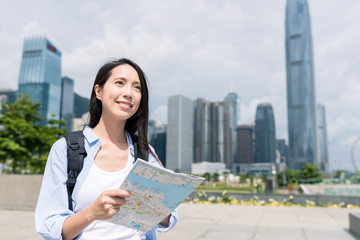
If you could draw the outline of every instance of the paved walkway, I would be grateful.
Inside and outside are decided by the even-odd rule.
[[[247,239],[250,240],[315,240],[353,240],[357,238],[348,231],[349,225],[349,220],[348,212],[353,211],[360,212],[359,210],[321,208],[283,207],[245,206],[217,205],[181,204],[179,211],[179,221],[176,227],[167,233],[158,234],[158,240],[212,240],[216,239],[237,240]],[[31,211],[26,211],[0,210],[0,240],[38,240],[42,238],[34,232],[34,213]]]

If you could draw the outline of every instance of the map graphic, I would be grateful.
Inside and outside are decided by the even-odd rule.
[[[204,178],[181,173],[174,173],[173,171],[163,168],[154,166],[138,158],[132,169],[120,187],[121,188],[126,190],[132,195],[126,199],[126,204],[121,207],[119,212],[110,219],[110,222],[132,228],[145,233],[150,230],[169,215],[178,205],[186,199],[204,179]]]

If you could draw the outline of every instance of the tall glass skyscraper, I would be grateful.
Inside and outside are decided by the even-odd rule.
[[[231,139],[229,139],[225,142],[229,142],[231,154],[229,162],[226,166],[232,169],[232,163],[236,162],[236,158],[237,150],[236,152],[237,140],[237,126],[240,125],[240,109],[241,105],[240,104],[240,99],[238,95],[236,93],[232,92],[227,95],[224,102],[225,104],[226,115],[224,115],[230,117],[229,122],[229,126],[227,127],[226,125],[225,131],[228,132],[225,136],[231,136]]]
[[[168,123],[166,133],[166,160],[167,168],[173,170],[177,170],[181,172],[191,172],[191,167],[193,160],[193,110],[194,112],[193,102],[191,99],[181,95],[173,95],[168,98]]]
[[[321,104],[317,104],[317,123],[319,146],[320,166],[320,167],[324,172],[329,173],[328,149],[327,138],[327,131],[326,122],[325,107]]]
[[[275,123],[273,109],[271,104],[267,103],[262,103],[257,106],[255,124],[255,162],[260,163],[275,163],[276,155],[276,146],[275,127]]]
[[[287,0],[285,26],[286,24],[286,36],[285,40],[286,48],[287,89],[288,124],[289,144],[289,168],[297,170],[301,169],[306,163],[318,164],[318,156],[316,126],[315,91],[313,67],[313,57],[310,19],[307,0]]]
[[[61,96],[61,53],[49,40],[44,37],[34,37],[25,39],[23,49],[20,73],[19,77],[18,96],[20,96],[25,93],[30,97],[33,102],[40,102],[40,115],[44,118],[43,123],[44,125],[48,119],[59,119],[60,114]]]

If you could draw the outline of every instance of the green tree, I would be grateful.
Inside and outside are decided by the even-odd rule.
[[[207,172],[203,174],[203,177],[207,180],[205,181],[210,181],[211,179],[211,174],[208,172]]]
[[[345,171],[343,170],[337,170],[334,176],[334,178],[340,178],[344,177],[344,175]]]
[[[301,169],[299,173],[299,177],[300,183],[310,183],[310,184],[314,183],[318,183],[322,181],[323,177],[324,176],[320,173],[320,169],[317,165],[309,163],[305,163],[307,164]]]
[[[67,131],[61,128],[65,122],[64,120],[50,120],[47,126],[41,126],[39,121],[43,120],[39,114],[38,109],[40,104],[31,102],[26,95],[23,95],[13,103],[8,103],[2,104],[2,108],[0,118],[0,162],[5,163],[7,167],[7,172],[12,173],[42,173],[44,170],[47,155],[53,143]]]
[[[219,175],[220,177],[219,173],[215,172],[214,174],[213,172],[212,178],[214,182],[218,182],[219,180]]]
[[[290,169],[287,168],[285,171],[286,186],[288,184],[293,184],[297,183],[299,179],[299,175],[297,171]],[[276,176],[278,184],[279,187],[283,187],[285,183],[284,184],[283,177],[283,172],[280,172],[276,174]]]

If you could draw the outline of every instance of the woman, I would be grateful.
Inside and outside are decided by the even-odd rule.
[[[53,145],[48,158],[35,214],[35,222],[37,231],[46,239],[140,239],[138,232],[130,228],[104,221],[117,213],[130,195],[127,191],[119,188],[131,168],[134,161],[134,149],[131,136],[137,133],[140,145],[144,150],[149,152],[148,162],[159,166],[160,162],[147,140],[148,108],[148,92],[145,75],[137,64],[127,59],[121,59],[105,63],[98,71],[92,91],[90,102],[90,117],[88,125],[83,131],[87,156],[84,160],[83,168],[79,175],[72,196],[74,212],[68,209],[68,205],[66,185],[67,175],[67,151],[65,139],[60,139]],[[147,239],[156,239],[155,229],[161,232],[167,231],[175,225],[177,220],[177,212],[175,211],[145,235]]]

